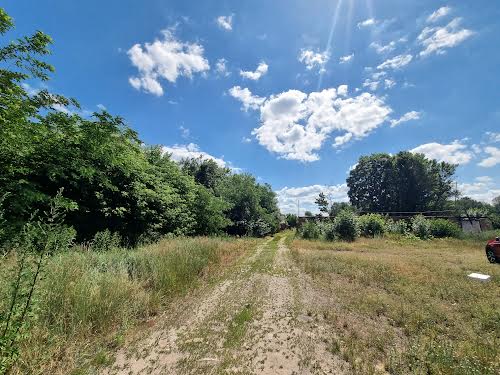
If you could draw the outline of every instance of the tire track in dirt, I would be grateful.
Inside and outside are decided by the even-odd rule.
[[[200,332],[207,334],[210,330],[216,333],[221,330],[220,324],[221,306],[231,307],[229,301],[239,301],[231,295],[236,289],[239,299],[243,298],[248,292],[248,286],[244,292],[242,286],[244,278],[248,278],[251,271],[251,266],[259,256],[270,240],[268,240],[262,244],[226,279],[219,283],[200,300],[194,301],[177,314],[178,321],[165,323],[165,327],[159,327],[146,338],[128,348],[123,348],[117,352],[114,364],[100,373],[107,375],[165,374],[190,373],[196,366],[191,369],[181,365],[191,362],[197,361],[204,365],[213,365],[219,362],[218,358],[210,355],[202,358],[195,354],[206,352],[198,349],[205,347],[212,349],[221,346],[221,343],[208,342],[206,337],[199,337]],[[245,285],[253,285],[246,280]]]
[[[319,317],[313,315],[316,293],[311,284],[308,275],[303,274],[296,266],[291,258],[290,250],[286,247],[283,238],[279,242],[277,254],[270,273],[261,275],[266,288],[261,309],[260,319],[256,319],[250,326],[246,339],[240,350],[241,354],[229,373],[276,374],[338,374],[349,373],[349,365],[328,349],[328,339],[331,335],[331,328]]]

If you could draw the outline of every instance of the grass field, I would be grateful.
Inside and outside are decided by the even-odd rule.
[[[500,265],[488,263],[485,258],[483,241],[446,239],[427,240],[385,239],[361,239],[353,243],[332,243],[295,239],[289,242],[294,259],[304,272],[310,275],[325,297],[318,301],[318,311],[338,329],[332,330],[331,351],[345,358],[357,373],[382,373],[386,371],[395,374],[498,374],[500,370]],[[489,282],[479,282],[466,277],[470,272],[480,272],[493,276]]]
[[[179,298],[200,285],[213,282],[244,255],[256,246],[259,241],[254,239],[237,239],[182,238],[163,241],[134,250],[118,249],[107,252],[91,252],[78,249],[52,256],[45,266],[39,286],[35,293],[34,315],[30,320],[29,333],[20,347],[21,355],[12,373],[23,374],[73,373],[73,369],[81,369],[76,373],[91,373],[91,368],[107,364],[109,351],[122,345],[129,331],[168,309]],[[12,278],[15,253],[0,262],[0,311],[7,311],[9,287]]]

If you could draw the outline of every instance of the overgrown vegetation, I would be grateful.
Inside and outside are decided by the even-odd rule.
[[[160,146],[144,146],[134,131],[128,127],[123,119],[103,111],[93,114],[90,118],[79,115],[77,102],[43,90],[34,93],[33,85],[48,80],[54,68],[41,59],[48,54],[52,39],[41,31],[0,48],[0,195],[4,201],[4,233],[0,238],[8,239],[17,234],[35,210],[45,211],[59,189],[64,188],[64,198],[76,208],[65,217],[65,224],[76,228],[78,241],[90,241],[99,232],[118,233],[123,244],[133,246],[138,243],[155,240],[166,234],[185,235],[212,235],[227,232],[232,234],[263,236],[277,231],[280,219],[275,195],[269,185],[260,185],[251,175],[235,174],[211,160],[185,160],[180,165],[172,161]],[[4,35],[13,25],[10,17],[0,9],[0,32]]]
[[[116,248],[104,252],[84,251],[77,247],[68,251],[58,251],[46,259],[40,284],[35,292],[31,316],[18,343],[20,355],[12,372],[20,374],[31,373],[52,373],[55,369],[67,371],[86,366],[101,352],[120,345],[125,331],[161,312],[174,300],[203,281],[213,278],[255,246],[255,241],[248,239],[179,238],[162,240],[135,250]],[[17,265],[22,253],[13,251],[0,263],[0,310],[6,312],[10,285],[17,271]]]
[[[332,326],[331,348],[333,352],[349,362],[355,373],[372,374],[385,372],[397,374],[496,374],[500,371],[498,337],[500,330],[500,269],[495,265],[490,265],[485,261],[483,240],[433,239],[426,241],[404,237],[389,238],[361,239],[353,243],[314,241],[295,239],[291,244],[293,257],[329,297],[318,303],[318,311]],[[466,275],[471,270],[492,275],[492,281],[485,283],[470,280]]]

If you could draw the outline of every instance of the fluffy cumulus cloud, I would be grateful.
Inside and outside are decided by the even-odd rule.
[[[302,49],[300,55],[298,56],[298,60],[305,65],[308,70],[317,69],[324,72],[324,65],[328,62],[330,58],[330,54],[326,51],[322,52],[316,52],[312,50]]]
[[[342,85],[337,89],[333,88],[307,94],[298,90],[289,90],[268,98],[258,107],[260,111],[260,126],[254,129],[252,133],[263,147],[283,158],[308,162],[314,161],[319,159],[317,152],[333,132],[337,133],[334,142],[334,146],[338,147],[352,139],[364,137],[383,124],[387,119],[392,110],[385,103],[383,99],[369,93],[363,93],[354,97],[348,96],[348,90],[346,85]],[[249,92],[245,91],[245,97],[252,99],[253,95]],[[240,99],[243,105],[245,109],[245,101]],[[240,87],[237,92],[243,91]]]
[[[138,70],[138,76],[128,78],[129,82],[135,89],[144,91],[159,96],[163,95],[163,88],[159,80],[164,79],[174,84],[179,76],[184,76],[190,78],[196,73],[201,73],[211,69],[207,60],[203,55],[205,51],[201,45],[194,43],[188,43],[177,40],[170,30],[163,30],[161,39],[157,39],[152,43],[136,44],[129,49],[127,53],[132,63]]]
[[[484,151],[490,156],[480,161],[478,165],[482,167],[491,167],[495,166],[500,163],[500,148],[495,147],[491,146],[487,146],[489,147],[485,147]]]
[[[345,64],[351,62],[354,57],[354,53],[353,53],[349,55],[341,56],[339,59],[339,63],[341,64]]]
[[[447,6],[443,6],[435,11],[430,15],[428,17],[426,21],[429,23],[433,23],[444,17],[450,13],[451,11],[451,7]]]
[[[474,32],[468,29],[460,28],[461,18],[455,18],[445,26],[441,27],[425,27],[418,37],[418,41],[424,49],[420,52],[420,56],[424,57],[433,54],[443,54],[448,49],[458,45],[473,35],[474,35]]]
[[[232,31],[233,17],[233,15],[228,15],[230,16],[221,16],[217,17],[216,21],[219,27],[224,30],[228,31]]]
[[[309,211],[317,213],[318,209],[314,201],[322,191],[332,202],[337,201],[348,201],[347,193],[348,189],[346,184],[340,184],[331,186],[321,185],[314,185],[302,187],[294,187],[290,188],[286,187],[277,191],[278,202],[281,212],[286,213],[297,213],[298,203],[300,207],[300,215],[303,215],[305,211]]]
[[[219,166],[224,167],[230,168],[236,172],[241,170],[232,166],[231,167],[231,163],[227,162],[221,158],[218,158],[211,155],[210,154],[200,150],[199,146],[193,143],[190,143],[185,145],[180,145],[176,144],[172,146],[163,146],[162,149],[163,153],[167,153],[170,154],[171,159],[177,162],[187,158],[195,158],[210,159],[216,162]]]
[[[233,86],[229,91],[229,95],[242,102],[242,110],[247,111],[250,109],[256,110],[264,103],[265,99],[254,95],[251,92],[248,88],[242,88],[239,86]]]
[[[252,72],[253,71],[244,71],[240,70],[240,75],[244,78],[257,81],[258,80],[264,75],[268,72],[268,65],[264,62],[260,62],[256,70]]]
[[[420,153],[424,154],[427,158],[434,159],[454,164],[468,164],[473,157],[473,153],[469,151],[467,145],[457,140],[456,140],[450,144],[442,144],[434,142],[421,145],[409,151],[416,153]]]
[[[412,60],[413,56],[409,54],[405,54],[407,55],[399,55],[385,61],[381,64],[377,66],[377,69],[381,70],[386,69],[400,69],[405,66],[409,64]]]
[[[473,182],[467,183],[462,183],[458,184],[458,190],[465,196],[467,196],[473,199],[490,203],[495,197],[500,196],[500,190],[497,185],[491,177],[487,176],[481,176],[476,178]]]
[[[401,116],[399,119],[393,119],[390,121],[391,125],[391,127],[394,127],[404,122],[410,121],[412,120],[416,120],[420,119],[421,115],[421,112],[414,111],[410,111]]]

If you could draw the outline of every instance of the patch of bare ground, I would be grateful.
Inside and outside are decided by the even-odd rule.
[[[242,305],[251,305],[252,291],[255,287],[255,283],[250,274],[252,264],[259,258],[260,254],[266,246],[267,242],[257,248],[255,252],[241,264],[226,278],[214,286],[201,289],[188,298],[180,302],[163,316],[159,317],[148,332],[138,337],[116,353],[115,360],[111,366],[103,370],[101,374],[144,374],[209,373],[219,365],[224,349],[224,337],[227,332],[227,325],[234,311]]]

